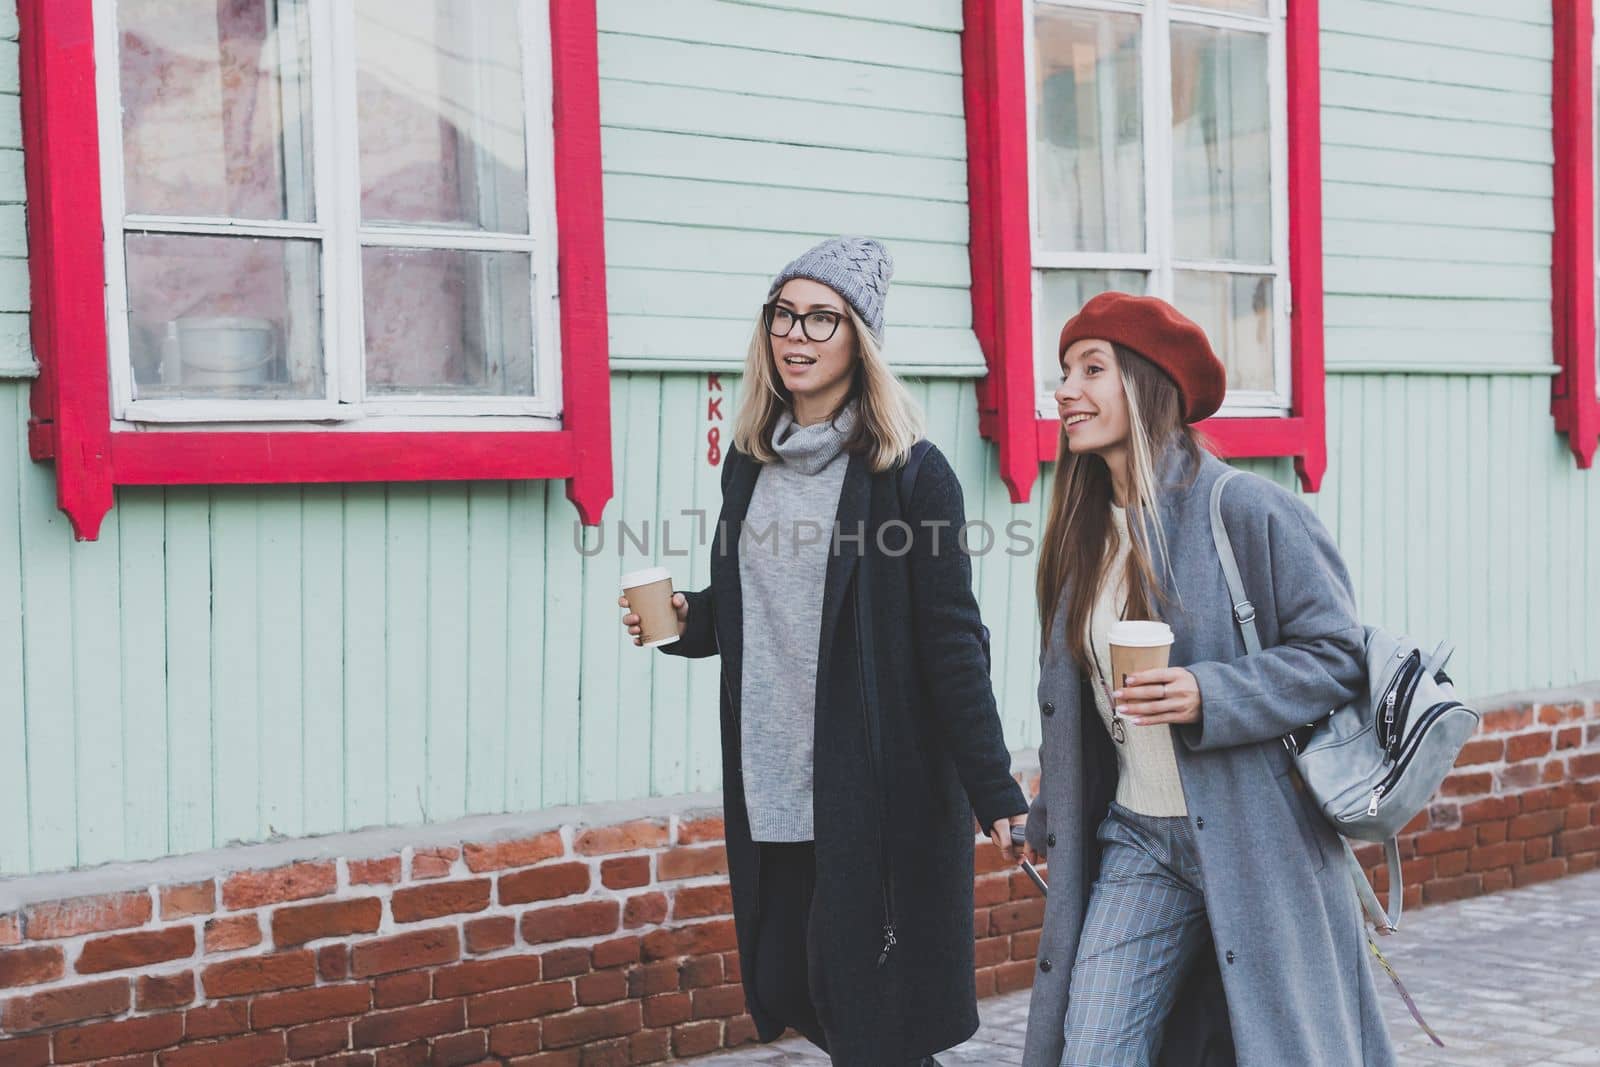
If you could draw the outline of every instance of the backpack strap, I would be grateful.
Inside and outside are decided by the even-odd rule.
[[[932,447],[932,442],[925,438],[914,443],[908,452],[905,462],[899,473],[897,482],[898,496],[902,519],[908,515],[918,474],[923,460]],[[982,649],[986,667],[992,670],[991,634],[986,624],[980,627]]]
[[[1387,934],[1397,930],[1403,907],[1403,878],[1397,837],[1390,837],[1384,844],[1386,865],[1389,877],[1389,907],[1387,912],[1378,899],[1347,839],[1340,837],[1356,890],[1364,909],[1378,931]]]
[[[909,451],[904,465],[900,471],[898,481],[899,500],[902,516],[908,511],[920,466],[931,446],[931,442],[924,438],[918,440]]]
[[[1210,496],[1210,521],[1217,554],[1228,586],[1234,617],[1240,628],[1248,654],[1254,654],[1263,650],[1255,620],[1255,610],[1245,591],[1241,575],[1222,516],[1221,506],[1222,492],[1227,482],[1242,472],[1232,468],[1219,477],[1213,485]],[[1385,844],[1385,857],[1389,875],[1389,907],[1387,913],[1379,901],[1347,841],[1340,836],[1358,896],[1369,917],[1380,932],[1389,933],[1397,928],[1403,905],[1403,881],[1397,839],[1392,837]],[[1435,654],[1439,667],[1448,657],[1449,649],[1443,646]]]
[[[1222,493],[1227,482],[1242,472],[1231,468],[1218,478],[1213,485],[1210,496],[1210,521],[1216,551],[1228,586],[1234,617],[1240,628],[1248,654],[1255,654],[1263,650],[1255,620],[1255,610],[1245,591],[1241,575],[1222,516],[1221,505]]]
[[[1446,1045],[1423,1017],[1411,996],[1403,984],[1397,972],[1381,952],[1372,937],[1368,933],[1366,940],[1370,950],[1393,983],[1404,1004],[1416,1022],[1435,1046],[1442,1048]]]
[[[1443,669],[1455,652],[1455,645],[1447,639],[1440,642],[1428,659],[1424,669],[1427,676],[1432,677]]]

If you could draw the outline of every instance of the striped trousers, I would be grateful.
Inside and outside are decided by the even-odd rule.
[[[1197,953],[1208,943],[1205,904],[1193,827],[1186,817],[1145,817],[1114,803],[1096,834],[1103,845],[1100,873],[1093,885],[1071,977],[1062,1067],[1146,1067],[1153,1063],[1181,981]]]

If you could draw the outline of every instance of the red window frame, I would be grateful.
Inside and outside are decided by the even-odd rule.
[[[1552,413],[1557,431],[1564,433],[1579,468],[1590,469],[1600,437],[1600,398],[1597,394],[1594,82],[1594,0],[1553,0],[1553,144],[1554,148],[1552,278],[1552,316],[1554,359],[1559,369],[1552,382]]]
[[[555,190],[558,241],[563,415],[561,430],[336,432],[319,430],[141,431],[113,430],[110,397],[92,0],[19,0],[21,88],[32,290],[31,337],[41,371],[31,390],[30,454],[55,464],[58,502],[80,539],[95,540],[118,485],[236,484],[562,478],[584,524],[596,524],[613,490],[595,0],[550,0]]]
[[[1029,149],[1026,96],[1025,5],[1018,0],[964,0],[963,66],[967,126],[974,328],[989,364],[989,375],[977,383],[980,432],[998,444],[1000,473],[1016,503],[1028,500],[1040,463],[1056,459],[1059,422],[1036,417],[1033,355],[1031,226],[1028,207]],[[1324,379],[1319,23],[1317,0],[1291,0],[1287,15],[1288,157],[1291,384],[1291,412],[1285,417],[1208,418],[1198,426],[1225,457],[1292,456],[1304,490],[1316,492],[1327,466]]]

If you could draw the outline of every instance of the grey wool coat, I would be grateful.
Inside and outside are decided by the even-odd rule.
[[[1175,450],[1164,461],[1159,514],[1170,554],[1161,612],[1176,634],[1170,662],[1193,672],[1203,698],[1200,722],[1174,728],[1179,772],[1198,847],[1213,949],[1188,976],[1162,1045],[1160,1063],[1382,1067],[1396,1062],[1368,966],[1362,918],[1338,838],[1299,785],[1280,735],[1319,717],[1353,696],[1363,684],[1362,639],[1349,576],[1330,537],[1313,513],[1289,492],[1253,474],[1234,479],[1224,494],[1223,515],[1260,628],[1264,650],[1246,656],[1210,531],[1208,495],[1226,465],[1206,454],[1196,465]],[[1091,884],[1098,866],[1095,831],[1116,788],[1115,754],[1065,642],[1065,609],[1041,653],[1042,785],[1027,822],[1029,842],[1048,853],[1051,886],[1038,956],[1024,1059],[1025,1067],[1059,1067],[1072,967]]]
[[[936,447],[928,449],[902,514],[897,469],[874,474],[860,455],[850,455],[838,505],[839,549],[830,553],[825,577],[816,687],[813,799],[816,878],[807,941],[811,997],[830,1040],[830,1058],[841,1067],[894,1067],[959,1044],[977,1030],[974,933],[974,814],[985,825],[1027,811],[1025,796],[1014,779],[989,677],[983,627],[972,591],[970,559],[955,544],[965,517],[960,481]],[[730,450],[722,475],[723,501],[707,589],[686,594],[690,608],[683,638],[661,651],[685,657],[720,655],[723,675],[720,697],[725,833],[734,916],[747,1003],[762,1041],[771,1041],[784,1029],[755,996],[761,851],[751,839],[741,762],[741,717],[760,710],[741,708],[743,625],[739,535],[760,467],[742,451]],[[894,925],[896,943],[884,957],[886,922]]]

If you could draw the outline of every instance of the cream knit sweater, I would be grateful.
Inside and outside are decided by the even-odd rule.
[[[1171,726],[1134,726],[1124,721],[1121,731],[1124,741],[1115,744],[1119,768],[1116,802],[1136,813],[1156,817],[1188,815],[1176,760]],[[1089,619],[1090,647],[1098,668],[1092,680],[1098,710],[1109,735],[1116,739],[1111,702],[1109,631],[1112,624],[1121,618],[1126,602],[1126,566],[1131,543],[1124,508],[1112,506],[1112,527],[1117,543],[1112,562]]]

